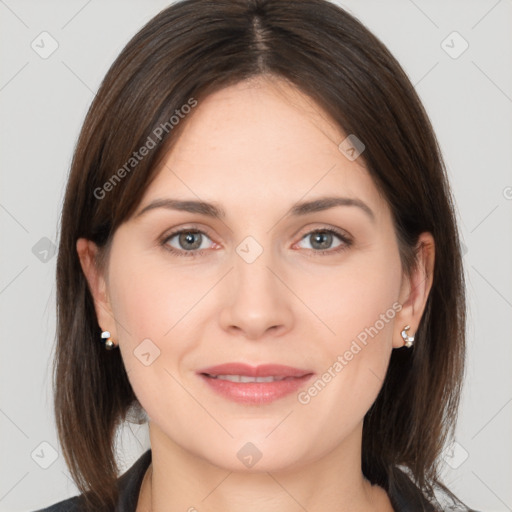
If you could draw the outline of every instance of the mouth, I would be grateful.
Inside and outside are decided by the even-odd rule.
[[[307,370],[281,365],[263,365],[254,367],[241,363],[229,363],[197,371],[197,373],[210,389],[227,399],[246,405],[257,405],[269,403],[291,394],[309,381],[314,374],[312,370]]]
[[[206,373],[202,373],[207,377],[234,382],[248,383],[252,382],[256,382],[260,383],[265,382],[274,382],[278,381],[296,379],[301,377],[281,377],[277,376],[259,377],[254,377],[243,375],[211,375]]]
[[[254,366],[245,363],[231,362],[201,369],[196,373],[205,374],[214,377],[234,376],[260,378],[271,377],[275,379],[280,379],[290,377],[301,377],[314,372],[311,370],[307,370],[285,365],[277,364],[266,364]]]

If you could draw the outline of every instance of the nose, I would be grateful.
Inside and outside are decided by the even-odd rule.
[[[280,267],[272,256],[270,250],[264,250],[256,260],[251,262],[238,254],[234,253],[234,267],[227,277],[224,292],[220,318],[221,328],[234,334],[243,335],[246,339],[255,340],[262,339],[269,335],[274,336],[280,336],[289,331],[292,327],[294,315],[292,309],[293,293],[287,285],[284,271],[279,272]]]

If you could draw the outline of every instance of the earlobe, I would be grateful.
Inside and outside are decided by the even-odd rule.
[[[76,244],[76,248],[83,272],[88,283],[89,290],[93,299],[94,305],[99,326],[104,331],[110,331],[115,337],[115,324],[111,307],[108,297],[107,289],[105,279],[97,264],[98,246],[90,240],[83,238],[79,238]]]
[[[433,237],[430,232],[424,232],[419,237],[416,249],[416,263],[409,276],[404,276],[402,287],[400,293],[400,301],[402,308],[396,319],[396,329],[393,340],[393,347],[397,348],[406,345],[409,340],[409,346],[413,346],[410,342],[410,338],[414,338],[424,312],[431,289],[433,281],[435,254],[435,245]]]

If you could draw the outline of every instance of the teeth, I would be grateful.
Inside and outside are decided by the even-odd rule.
[[[240,375],[220,375],[214,376],[210,375],[210,377],[235,382],[249,383],[254,382],[271,382],[283,380],[287,377],[276,377],[272,376],[264,377],[255,377]]]

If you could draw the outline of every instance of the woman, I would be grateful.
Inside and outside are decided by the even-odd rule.
[[[264,510],[398,511],[469,510],[439,481],[438,466],[443,446],[453,433],[464,372],[465,299],[460,245],[443,161],[430,122],[407,76],[382,43],[353,17],[329,1],[243,0],[227,1],[187,0],[175,3],[151,20],[126,46],[108,72],[89,111],[76,148],[64,201],[58,261],[58,332],[54,386],[57,427],[65,459],[81,494],[45,510],[199,511]],[[120,478],[113,443],[117,429],[133,412],[148,419],[151,448]]]

